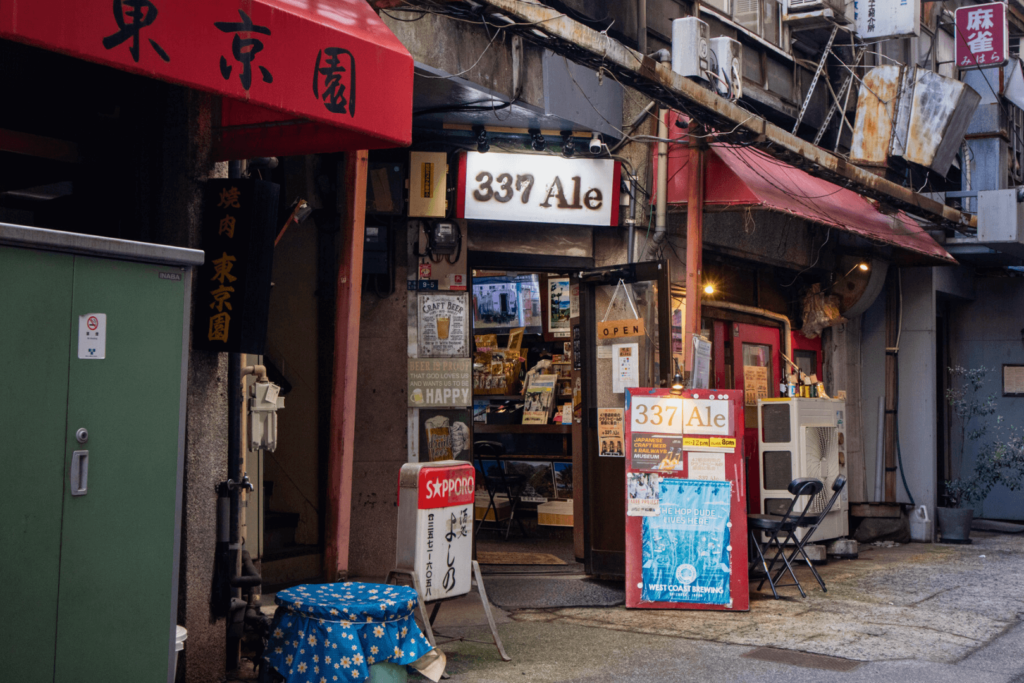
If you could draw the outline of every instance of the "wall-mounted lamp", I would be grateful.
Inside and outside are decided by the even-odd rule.
[[[678,361],[674,359],[675,371],[670,388],[671,388],[671,393],[675,395],[680,395],[684,389],[683,377],[679,370]]]
[[[870,265],[866,262],[863,261],[856,264],[848,271],[844,277],[848,277],[854,270],[858,270],[862,272],[866,272],[870,270]]]
[[[478,153],[484,153],[488,152],[490,147],[487,132],[483,126],[476,126],[472,129],[476,136],[477,148]]]
[[[714,285],[709,283],[704,286],[703,290],[704,294],[709,295],[714,295],[715,291]]]
[[[572,130],[561,131],[562,141],[562,155],[566,158],[572,158],[575,152],[575,141]]]

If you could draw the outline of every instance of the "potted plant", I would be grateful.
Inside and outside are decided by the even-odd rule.
[[[957,366],[949,368],[951,384],[945,395],[953,417],[952,437],[950,446],[951,478],[944,481],[944,495],[949,507],[936,507],[937,528],[944,543],[969,543],[974,504],[983,502],[995,485],[1002,483],[1012,490],[1018,490],[1024,478],[1024,437],[1020,432],[1005,429],[1001,415],[995,415],[997,407],[995,394],[983,395],[982,391],[989,368],[983,367],[970,369]],[[963,471],[964,459],[969,443],[975,454],[974,468],[968,474]]]

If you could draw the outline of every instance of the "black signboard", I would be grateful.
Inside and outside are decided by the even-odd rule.
[[[573,370],[581,370],[582,366],[582,347],[580,325],[574,325],[572,332],[572,352]]]
[[[192,348],[218,351],[263,354],[265,346],[274,242],[278,213],[279,185],[259,180],[227,179],[212,179],[207,182],[202,232],[205,261],[198,274]]]

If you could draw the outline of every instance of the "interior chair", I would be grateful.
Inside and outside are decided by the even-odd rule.
[[[474,446],[474,456],[480,464],[480,468],[489,497],[488,507],[476,528],[476,535],[487,521],[487,516],[493,509],[495,525],[500,529],[501,526],[494,497],[496,493],[505,493],[510,504],[510,515],[505,525],[504,538],[507,540],[514,519],[523,537],[527,536],[521,520],[515,513],[522,491],[528,479],[525,474],[515,474],[506,472],[505,449],[502,443],[495,441],[475,441]],[[493,460],[497,463],[496,471],[488,472],[483,463],[483,459]]]
[[[757,587],[760,591],[766,581],[768,581],[775,599],[779,599],[777,588],[791,586],[797,587],[802,597],[807,597],[785,552],[784,545],[795,537],[797,529],[806,526],[803,522],[807,518],[812,499],[824,489],[821,480],[810,478],[800,478],[792,480],[787,489],[794,496],[783,516],[748,514],[748,528],[751,542],[765,575]],[[778,581],[787,569],[794,582],[782,584]],[[773,573],[776,563],[781,559],[783,565],[773,578]],[[775,553],[770,562],[766,560],[766,555],[774,549]],[[786,542],[780,541],[779,537],[784,531],[787,535]],[[762,533],[769,538],[766,542],[762,542],[761,537]],[[798,504],[806,497],[803,506]]]

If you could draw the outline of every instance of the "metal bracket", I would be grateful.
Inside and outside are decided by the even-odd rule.
[[[823,123],[820,128],[814,140],[815,146],[819,144],[835,112],[839,110],[840,100],[843,100],[843,110],[841,114],[841,119],[845,121],[846,108],[848,101],[848,95],[852,85],[853,79],[852,71],[847,76],[836,96],[836,100],[830,108]],[[859,66],[861,60],[866,50],[866,46],[862,46],[855,55],[853,62],[853,68]],[[838,136],[836,142],[837,146],[842,136],[843,128],[843,124],[840,123]]]
[[[796,119],[792,132],[793,135],[796,135],[802,120],[811,100],[819,78],[823,70],[830,52],[836,35],[839,29],[839,25],[835,25],[825,48],[818,66],[808,90],[807,94]]]

